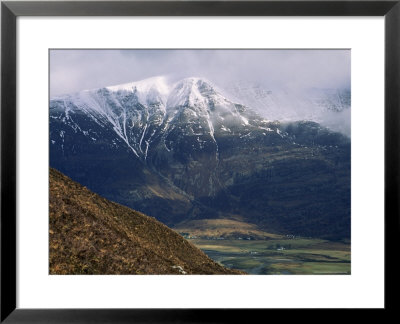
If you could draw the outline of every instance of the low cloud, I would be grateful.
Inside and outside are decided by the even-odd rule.
[[[271,87],[306,88],[314,87],[327,88],[350,87],[350,50],[344,50],[52,50],[50,56],[50,83],[51,94],[55,95],[87,89],[107,86],[121,83],[134,81],[158,75],[168,75],[175,78],[194,76],[205,77],[217,83],[222,84],[234,80],[243,80],[256,82]]]

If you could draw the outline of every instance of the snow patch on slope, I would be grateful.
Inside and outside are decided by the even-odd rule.
[[[168,82],[166,77],[162,76],[158,76],[139,81],[118,85],[106,87],[106,89],[112,92],[135,92],[140,103],[145,104],[149,103],[153,103],[161,100],[164,104],[166,101],[166,99],[171,90]]]

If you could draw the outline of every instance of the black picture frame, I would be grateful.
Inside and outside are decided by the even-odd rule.
[[[16,176],[16,137],[17,133],[16,116],[16,19],[20,16],[384,16],[385,20],[385,308],[378,311],[380,317],[383,311],[395,311],[397,306],[395,294],[399,282],[396,268],[394,264],[396,258],[399,234],[399,163],[400,151],[399,140],[400,118],[399,110],[400,96],[400,0],[386,1],[284,1],[165,1],[68,1],[2,1],[1,6],[1,315],[0,322],[8,323],[163,323],[236,322],[245,315],[251,323],[276,310],[262,309],[98,309],[16,309],[17,292],[16,281],[16,193],[17,189]]]

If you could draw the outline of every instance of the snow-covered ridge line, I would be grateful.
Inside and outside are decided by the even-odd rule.
[[[199,100],[201,101],[202,97],[195,85],[198,84],[206,84],[217,92],[220,97],[231,102],[234,102],[233,98],[227,98],[225,93],[210,81],[206,78],[194,77],[185,78],[176,82],[170,82],[166,76],[157,76],[141,80],[126,83],[87,90],[83,90],[77,93],[55,96],[49,99],[52,100],[63,100],[67,99],[72,100],[79,98],[86,97],[91,94],[94,94],[100,91],[108,91],[112,93],[135,93],[140,103],[145,104],[153,102],[160,101],[166,106],[171,107],[186,103],[183,101],[189,97],[189,103],[193,103]]]
[[[169,134],[180,133],[185,136],[199,136],[197,140],[199,149],[203,148],[202,143],[205,137],[212,141],[216,151],[216,159],[217,161],[219,152],[216,134],[231,133],[230,125],[245,127],[258,122],[266,122],[247,107],[233,102],[224,96],[206,79],[193,77],[183,79],[174,83],[169,83],[165,77],[157,77],[148,79],[94,90],[84,91],[51,100],[57,109],[63,111],[67,119],[75,113],[83,114],[98,123],[99,119],[107,122],[112,130],[123,140],[136,156],[143,161],[147,160],[149,150],[152,145],[154,139],[163,140],[168,153],[170,148],[165,141]]]

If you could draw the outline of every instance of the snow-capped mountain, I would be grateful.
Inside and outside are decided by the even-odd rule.
[[[169,225],[190,219],[223,217],[248,220],[270,230],[285,232],[295,229],[299,233],[310,235],[317,233],[347,238],[350,206],[350,139],[311,121],[279,122],[258,113],[258,108],[246,105],[205,79],[192,77],[173,82],[164,77],[155,78],[55,97],[50,100],[50,165],[103,196],[155,217]],[[322,220],[325,227],[315,226],[315,222]],[[335,227],[330,227],[338,218],[341,223]]]
[[[214,133],[232,133],[240,126],[245,130],[252,126],[262,128],[266,131],[273,131],[268,126],[268,121],[263,119],[252,110],[240,104],[234,103],[215,90],[209,81],[198,78],[187,78],[170,85],[165,77],[156,77],[136,82],[85,91],[52,99],[50,105],[52,119],[61,118],[73,128],[96,141],[98,138],[92,128],[86,129],[74,121],[76,115],[84,115],[102,127],[111,126],[115,133],[132,151],[136,156],[143,160],[147,159],[149,148],[157,140],[162,140],[167,151],[171,150],[172,142],[169,135],[178,133],[188,136],[197,136],[197,147],[202,148],[209,140],[216,145]],[[54,143],[63,139],[61,135],[61,139],[53,139]]]

